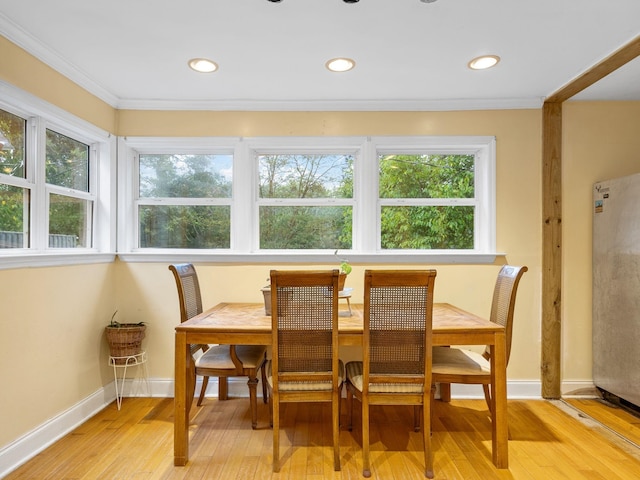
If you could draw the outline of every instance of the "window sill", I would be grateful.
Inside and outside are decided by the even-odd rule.
[[[87,252],[79,253],[74,251],[73,253],[62,252],[60,253],[23,253],[17,254],[9,253],[0,255],[0,270],[7,269],[12,269],[42,267],[62,266],[88,264],[107,263],[114,262],[116,254],[112,253],[107,253]]]
[[[116,254],[120,260],[133,263],[170,263],[181,262],[223,264],[336,264],[336,255],[324,253],[254,253],[250,254],[173,251],[152,252],[139,252]],[[494,264],[497,258],[507,256],[503,253],[435,253],[389,253],[371,254],[339,253],[337,257],[346,259],[353,264],[381,265],[388,264],[432,265],[441,264]],[[26,268],[106,263],[115,261],[116,253],[64,253],[42,253],[4,254],[0,255],[0,270]]]
[[[179,262],[225,264],[298,264],[302,263],[313,264],[337,264],[336,255],[327,253],[297,253],[293,252],[253,253],[222,253],[175,251],[150,251],[145,252],[119,253],[118,258],[125,262],[175,263]],[[423,265],[446,264],[494,264],[497,257],[506,257],[504,253],[437,252],[425,253],[386,253],[364,254],[344,252],[337,255],[340,260],[346,259],[352,264],[400,264]]]

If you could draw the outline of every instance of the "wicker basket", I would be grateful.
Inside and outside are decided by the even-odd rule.
[[[343,273],[340,273],[339,276],[338,286],[338,290],[340,291],[344,290],[347,274]]]
[[[116,326],[107,326],[105,329],[110,351],[110,356],[115,357],[125,357],[123,358],[116,358],[115,364],[125,364],[127,357],[137,355],[142,352],[141,342],[145,336],[146,325],[136,324],[119,324]]]

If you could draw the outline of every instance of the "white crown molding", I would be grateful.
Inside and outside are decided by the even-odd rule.
[[[196,100],[188,101],[166,100],[127,100],[123,99],[118,103],[117,108],[131,110],[179,110],[196,111],[200,110],[211,111],[453,111],[486,110],[541,109],[544,98],[534,98],[496,99],[464,99],[442,100],[410,99],[394,100],[306,100],[295,101],[283,100]]]
[[[35,57],[67,78],[111,106],[115,108],[118,103],[119,99],[114,95],[103,87],[96,81],[72,64],[63,59],[59,53],[40,42],[19,26],[14,23],[0,12],[0,31],[5,38]]]

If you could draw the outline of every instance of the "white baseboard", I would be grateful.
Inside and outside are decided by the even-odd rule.
[[[45,422],[0,450],[0,479],[11,472],[97,413],[115,400],[115,388],[112,382],[58,415]],[[173,397],[174,391],[174,379],[149,379],[149,391],[143,386],[139,385],[138,380],[125,382],[122,408],[126,410],[126,398],[134,396]],[[509,381],[507,387],[509,399],[541,399],[541,381]],[[453,384],[452,389],[452,398],[484,399],[481,385],[461,385]],[[248,397],[248,388],[245,380],[241,378],[229,378],[229,396],[236,397]],[[594,387],[591,382],[566,382],[561,390],[569,395],[573,392],[587,392]],[[217,397],[217,379],[211,377],[206,393],[207,397]],[[196,386],[196,395],[199,394],[201,383],[199,379]],[[261,395],[261,385],[258,385],[258,395]]]
[[[541,399],[541,385],[539,381],[510,381],[507,385],[507,395],[509,399]],[[451,384],[451,395],[453,398],[468,399],[484,399],[484,395],[482,385]]]
[[[574,398],[579,397],[593,398],[594,396],[598,396],[597,389],[592,381],[562,381],[562,397],[572,397]]]
[[[4,447],[0,451],[0,479],[12,471],[96,414],[104,408],[115,399],[115,390],[111,384],[112,394],[108,394],[106,388],[97,391],[68,409],[62,412]]]

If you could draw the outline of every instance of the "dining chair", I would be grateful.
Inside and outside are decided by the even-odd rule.
[[[441,393],[440,398],[444,401],[450,401],[450,383],[467,384],[482,384],[485,398],[490,412],[494,411],[493,399],[491,393],[491,385],[492,381],[490,359],[491,361],[491,348],[487,346],[482,354],[469,349],[444,346],[433,347],[433,382],[440,384]],[[499,272],[494,289],[490,317],[491,321],[505,327],[506,351],[505,367],[510,358],[514,312],[517,289],[522,275],[529,269],[525,266],[504,265]]]
[[[195,381],[196,375],[201,375],[203,379],[197,405],[201,406],[210,376],[217,377],[219,382],[218,395],[218,400],[228,400],[228,377],[248,377],[248,382],[252,423],[253,430],[257,427],[257,389],[258,381],[257,374],[258,370],[262,370],[262,385],[263,401],[267,404],[267,392],[265,367],[267,346],[259,345],[213,345],[199,344],[191,346],[191,358],[187,389],[190,393],[191,402],[195,392]],[[189,263],[184,264],[172,264],[168,267],[173,273],[177,286],[180,310],[181,323],[203,312],[200,288],[197,273],[193,265]],[[198,351],[202,351],[201,356],[196,356]]]
[[[330,271],[271,271],[272,357],[267,366],[267,381],[270,392],[269,398],[272,416],[273,434],[273,471],[278,472],[280,468],[279,444],[280,436],[280,404],[295,402],[331,402],[332,438],[335,470],[340,471],[339,442],[339,405],[344,375],[344,367],[338,356],[338,269]]]
[[[425,476],[433,479],[433,465],[431,443],[431,406],[432,390],[431,371],[433,294],[436,274],[436,270],[366,270],[364,282],[364,298],[363,361],[348,362],[346,366],[348,423],[350,430],[352,426],[353,396],[361,402],[362,418],[363,476],[371,476],[370,457],[370,405],[413,405],[420,415],[416,415],[418,430],[421,417],[422,423]]]

